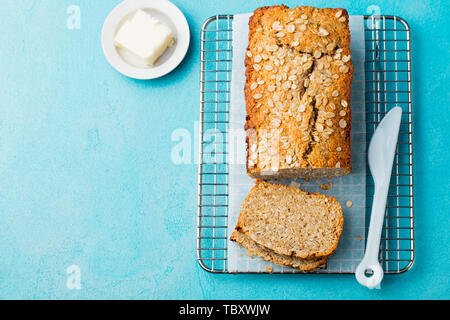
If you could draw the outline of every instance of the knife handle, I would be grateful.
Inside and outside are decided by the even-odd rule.
[[[389,185],[389,179],[385,179],[379,186],[375,185],[375,192],[373,202],[368,234],[366,251],[364,257],[358,266],[355,272],[356,279],[360,284],[372,289],[379,286],[383,278],[384,272],[378,260],[381,235],[385,213],[387,197]]]

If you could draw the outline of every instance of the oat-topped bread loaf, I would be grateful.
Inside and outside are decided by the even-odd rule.
[[[261,179],[332,177],[348,174],[351,170],[350,128],[351,124],[350,101],[350,92],[353,74],[350,51],[350,35],[347,10],[341,9],[323,9],[303,6],[291,9],[282,5],[256,9],[249,22],[249,44],[245,62],[246,72],[245,95],[247,118],[246,122],[247,142],[247,170],[250,176]]]
[[[280,255],[305,259],[325,257],[333,253],[337,247],[343,226],[343,218],[342,209],[338,201],[334,198],[319,194],[306,192],[296,188],[257,180],[255,185],[247,195],[235,229],[235,233],[231,240],[237,239],[237,232],[241,233],[258,245],[266,248]]]

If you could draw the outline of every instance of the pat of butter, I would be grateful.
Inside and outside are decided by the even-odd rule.
[[[124,23],[117,33],[114,40],[116,46],[125,49],[134,55],[148,65],[153,65],[157,60],[173,42],[173,34],[171,30],[142,10],[138,9],[132,18]]]

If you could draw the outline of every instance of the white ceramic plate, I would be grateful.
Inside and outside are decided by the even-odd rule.
[[[166,0],[125,0],[113,9],[104,22],[102,33],[102,45],[105,56],[110,64],[118,71],[126,76],[137,79],[152,79],[160,77],[170,72],[178,66],[183,59],[188,49],[190,40],[190,35],[189,26],[185,17],[181,11],[173,4]],[[114,38],[116,33],[125,21],[131,17],[137,9],[142,9],[171,29],[174,34],[175,41],[172,47],[169,47],[153,66],[148,66],[123,49],[114,47]]]

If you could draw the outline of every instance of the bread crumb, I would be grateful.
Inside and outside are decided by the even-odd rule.
[[[326,190],[331,189],[333,184],[332,183],[330,180],[328,183],[328,185],[322,184],[320,184],[320,188],[324,190]]]
[[[273,267],[269,266],[265,266],[265,270],[269,272],[272,272],[273,271]]]
[[[300,186],[301,185],[297,182],[293,181],[291,181],[289,185],[289,187],[299,188]]]
[[[361,237],[361,235],[357,234],[357,239],[359,240],[363,239]]]
[[[349,200],[346,202],[346,206],[349,208],[352,207],[353,203],[351,200]]]

